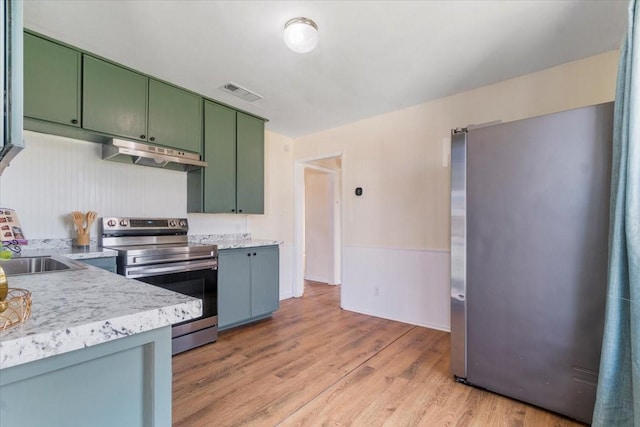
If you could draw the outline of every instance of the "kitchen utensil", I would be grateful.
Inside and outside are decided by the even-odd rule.
[[[78,232],[78,234],[85,234],[85,230],[83,226],[85,217],[81,212],[77,211],[73,211],[72,213],[72,217],[77,228]]]
[[[86,219],[87,225],[85,230],[86,234],[89,234],[91,226],[96,219],[98,214],[94,211],[88,211],[86,215]]]

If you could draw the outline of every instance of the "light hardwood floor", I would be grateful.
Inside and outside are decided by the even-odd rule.
[[[173,360],[173,426],[184,426],[469,426],[578,426],[582,425],[543,410],[494,394],[456,383],[449,372],[449,337],[447,333],[341,310],[339,304],[339,287],[308,283],[303,298],[284,300],[272,319],[221,333],[218,342],[175,356]]]

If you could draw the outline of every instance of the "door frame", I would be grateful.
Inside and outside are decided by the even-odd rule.
[[[293,297],[301,297],[304,292],[304,212],[305,194],[304,173],[306,168],[310,168],[323,171],[332,175],[334,181],[333,228],[334,260],[333,264],[334,268],[333,277],[335,283],[341,283],[342,249],[342,209],[344,189],[342,174],[344,167],[344,152],[335,152],[296,160],[294,164],[294,246],[293,250],[294,256]],[[339,169],[331,169],[312,164],[312,162],[339,157],[342,165]],[[336,180],[340,181],[336,187]]]

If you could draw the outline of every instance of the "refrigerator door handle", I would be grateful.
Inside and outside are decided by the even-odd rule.
[[[453,129],[451,137],[451,238],[450,273],[451,295],[451,370],[454,376],[464,380],[467,376],[467,352],[466,345],[467,323],[466,288],[466,252],[467,220],[466,216],[467,180],[466,162],[467,150],[467,129]]]

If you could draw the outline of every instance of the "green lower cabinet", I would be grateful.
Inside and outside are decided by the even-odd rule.
[[[53,427],[85,426],[100,427],[125,426],[130,427],[171,426],[172,412],[172,392],[171,325],[160,328],[9,368],[0,371],[0,426],[38,427],[42,426]]]
[[[251,265],[252,285],[251,306],[252,316],[255,318],[269,315],[279,307],[279,249],[276,245],[272,247],[258,248],[251,252]]]
[[[24,33],[24,113],[25,117],[76,127],[80,127],[81,60],[81,54],[77,51],[34,35],[29,33]]]
[[[251,309],[251,286],[250,253],[246,251],[239,251],[219,250],[218,267],[218,319],[219,329],[246,321],[250,320],[252,316]]]
[[[270,316],[279,306],[279,250],[278,246],[261,247],[219,250],[218,277],[218,315],[219,329],[223,330]]]
[[[117,273],[116,258],[114,257],[106,257],[102,258],[80,259],[79,261],[111,272],[113,273]]]

